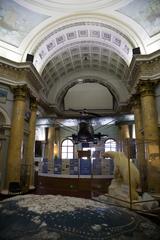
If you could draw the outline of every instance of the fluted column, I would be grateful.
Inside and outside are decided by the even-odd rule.
[[[9,182],[15,181],[20,182],[21,161],[21,150],[23,142],[24,126],[24,122],[25,106],[26,102],[27,90],[26,86],[19,86],[14,89],[14,102],[12,116],[10,139],[8,151],[7,171],[6,180],[6,186],[8,189]]]
[[[147,177],[147,163],[145,159],[144,141],[144,134],[142,116],[141,105],[140,101],[140,97],[138,94],[133,96],[132,105],[133,103],[133,109],[135,121],[135,125],[136,143],[136,159],[137,157],[139,172],[140,170],[141,184],[142,192],[144,192],[148,190],[148,187],[147,182],[148,184]]]
[[[27,146],[26,157],[26,162],[29,168],[29,189],[33,189],[35,188],[34,185],[34,155],[35,137],[36,119],[37,108],[37,104],[36,99],[32,97],[30,100],[30,108],[31,112],[30,112],[29,129],[29,133]]]
[[[141,103],[142,109],[143,125],[144,131],[145,153],[145,157],[148,163],[148,181],[149,191],[160,192],[160,144],[159,140],[158,121],[158,114],[157,114],[155,98],[154,91],[154,83],[148,80],[147,82],[142,80],[138,86],[138,89],[140,93]]]

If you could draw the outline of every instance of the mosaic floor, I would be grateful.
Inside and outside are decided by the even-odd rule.
[[[96,202],[92,200],[70,197],[44,195],[46,196],[38,195],[25,195],[23,196],[17,196],[0,202],[0,240],[9,240],[13,239],[20,240],[77,240],[103,240],[108,239],[117,240],[140,240],[144,239],[160,240],[160,227],[137,214],[125,209]]]

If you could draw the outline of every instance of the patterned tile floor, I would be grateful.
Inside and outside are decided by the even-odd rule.
[[[79,198],[48,195],[29,195],[18,196],[7,199],[0,202],[0,240],[9,240],[13,239],[20,240],[77,240],[104,240],[108,239],[115,240],[150,240],[148,239],[156,240],[160,240],[160,227],[147,219],[131,211],[122,208],[104,204],[91,200]]]

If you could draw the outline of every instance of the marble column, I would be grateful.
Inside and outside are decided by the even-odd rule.
[[[29,133],[27,146],[26,155],[26,161],[27,165],[29,168],[29,179],[28,186],[29,184],[29,189],[34,189],[34,170],[35,166],[34,161],[34,156],[35,138],[36,120],[37,106],[37,102],[35,98],[33,97],[31,97],[30,100],[30,108],[31,112],[30,112],[29,129]]]
[[[147,171],[147,163],[145,159],[144,140],[144,134],[142,116],[141,105],[140,101],[140,97],[137,93],[137,95],[134,95],[133,98],[132,102],[135,121],[135,126],[136,144],[136,157],[138,164],[138,168],[140,172],[141,184],[142,192],[146,192],[148,190]]]
[[[158,127],[158,116],[156,106],[154,90],[155,84],[152,82],[148,80],[149,81],[141,81],[138,86],[138,90],[140,94],[141,103],[142,109],[143,125],[144,131],[145,153],[145,157],[147,161],[148,165],[148,190],[151,191],[156,192],[160,192],[160,145]]]
[[[9,184],[9,182],[14,182],[12,181],[20,182],[21,163],[22,153],[21,151],[23,147],[22,144],[23,144],[24,126],[24,120],[26,101],[27,92],[27,87],[25,86],[19,86],[14,89],[14,102],[13,106],[12,119],[10,137],[8,152],[7,170],[6,179],[6,188],[8,188]]]

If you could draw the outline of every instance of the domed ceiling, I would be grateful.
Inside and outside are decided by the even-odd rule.
[[[100,96],[101,100],[106,102],[106,109],[103,109],[103,114],[109,112],[115,113],[127,104],[130,92],[128,71],[133,54],[131,49],[139,47],[142,54],[148,54],[159,49],[160,43],[160,0],[153,0],[95,0],[59,0],[55,1],[47,0],[0,0],[0,46],[1,56],[17,62],[25,62],[28,53],[34,56],[33,64],[41,76],[45,86],[41,91],[41,97],[58,113],[64,114],[69,113],[69,107],[73,105],[65,102],[66,97],[71,100],[71,103],[76,103],[82,94],[82,82],[85,89],[86,84],[92,83],[88,89],[88,99],[89,104],[88,108],[102,113],[102,109],[94,109],[95,101],[93,96],[95,87],[99,85],[105,89]],[[113,106],[107,107],[106,94],[108,94],[108,99],[112,99]],[[73,94],[74,86],[76,86],[76,93]],[[68,95],[72,93],[72,98]],[[80,91],[77,90],[80,85]]]

